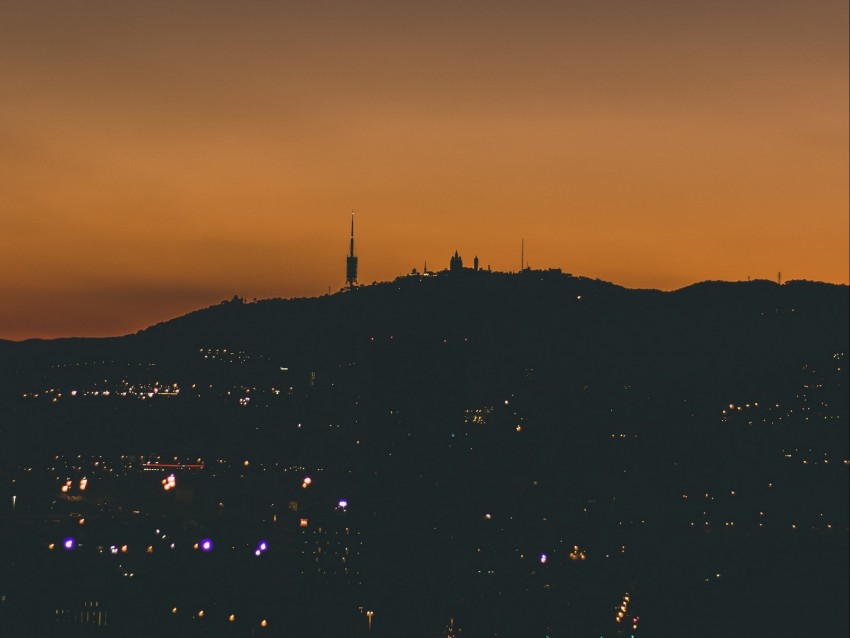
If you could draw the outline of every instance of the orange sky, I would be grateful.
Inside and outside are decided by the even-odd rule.
[[[846,0],[670,1],[449,2],[95,1],[4,1],[0,21],[0,338],[124,334],[238,294],[247,298],[313,296],[342,286],[350,209],[356,209],[361,282],[388,280],[415,267],[445,268],[454,249],[497,270],[517,270],[521,237],[532,268],[552,267],[629,286],[672,289],[706,279],[799,278],[848,283],[848,8]]]

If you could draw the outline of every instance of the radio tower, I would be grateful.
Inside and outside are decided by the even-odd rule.
[[[354,211],[351,212],[351,229],[349,254],[346,259],[346,285],[350,288],[354,287],[357,283],[357,271],[358,259],[355,254],[354,241]]]

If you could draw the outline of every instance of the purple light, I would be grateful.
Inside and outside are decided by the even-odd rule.
[[[213,544],[211,540],[209,539],[205,539],[201,541],[200,545],[201,549],[205,552],[209,552],[213,549]]]
[[[547,556],[544,552],[540,557],[540,562],[541,564],[545,564],[547,561]]]
[[[73,538],[69,537],[70,538],[66,538],[63,542],[63,545],[66,550],[71,550],[75,548],[76,544],[75,540]]]
[[[258,546],[259,551],[265,551],[268,549],[268,545],[266,541],[261,541]]]
[[[347,508],[348,504],[348,501],[343,499],[338,502],[338,506],[340,509],[344,509]]]

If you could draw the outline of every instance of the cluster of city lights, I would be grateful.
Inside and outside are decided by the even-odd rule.
[[[165,491],[168,491],[176,487],[176,477],[172,472],[167,478],[162,480],[162,484]]]
[[[207,538],[201,540],[193,545],[193,549],[199,549],[204,552],[208,553],[213,550],[213,543],[211,539]]]
[[[77,545],[76,540],[72,537],[66,537],[61,543],[61,547],[68,551],[74,550]],[[49,543],[47,547],[52,551],[56,548],[56,543]]]
[[[615,620],[618,624],[622,622],[628,612],[628,606],[630,602],[630,596],[628,592],[624,594],[623,599],[619,607],[615,608],[617,613],[616,612]],[[636,631],[639,620],[639,616],[635,616],[632,620],[632,631]]]
[[[207,615],[205,609],[201,609],[193,614],[193,617],[199,619],[204,619]],[[264,618],[259,621],[258,626],[263,629],[267,628],[269,624],[267,619]],[[227,622],[236,622],[236,617],[235,613],[230,613],[227,617]],[[173,606],[171,610],[171,615],[177,615],[179,610],[177,606]],[[254,635],[253,630],[252,631],[252,635]]]
[[[61,493],[67,493],[71,490],[73,485],[73,481],[69,479],[60,487]],[[84,476],[79,482],[79,491],[86,491],[88,483],[88,479]]]
[[[586,560],[586,555],[585,551],[580,549],[578,545],[575,545],[573,549],[569,555],[569,558],[574,561],[582,561]]]
[[[209,538],[205,538],[193,544],[193,549],[202,551],[206,553],[212,552],[214,545],[213,541]],[[114,555],[121,554],[127,554],[129,551],[129,547],[126,543],[122,545],[109,545],[109,553]],[[73,550],[77,548],[77,541],[72,537],[67,537],[58,545],[66,550]],[[259,557],[269,549],[269,543],[265,540],[260,540],[255,547],[254,554]],[[57,543],[51,542],[46,546],[51,551],[56,549]],[[149,545],[144,552],[151,554],[154,552],[153,546]],[[175,544],[171,543],[171,549],[175,549]],[[103,551],[102,547],[98,550]]]

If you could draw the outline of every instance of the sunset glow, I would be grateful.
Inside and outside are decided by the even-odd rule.
[[[527,264],[611,281],[625,286],[673,289],[708,279],[807,279],[848,282],[848,9],[846,1],[656,2],[425,3],[27,2],[5,2],[0,23],[0,194],[0,283],[0,338],[120,335],[238,295],[247,299],[322,295],[344,285],[350,211],[356,209],[360,284],[391,279],[415,268],[446,269],[453,251],[494,270],[518,270],[523,238]]]

